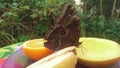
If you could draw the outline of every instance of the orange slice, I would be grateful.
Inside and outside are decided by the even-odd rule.
[[[23,43],[22,47],[23,51],[27,57],[28,57],[34,60],[38,60],[52,53],[53,51],[45,47],[44,46],[44,42],[47,42],[43,39],[32,39],[34,40],[29,40],[24,43]]]

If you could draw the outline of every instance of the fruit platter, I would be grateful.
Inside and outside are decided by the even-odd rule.
[[[61,49],[58,51],[54,52],[51,54],[41,59],[40,58],[37,62],[35,59],[32,59],[25,54],[22,47],[24,45],[22,44],[21,44],[19,49],[18,49],[10,55],[4,63],[3,62],[2,68],[40,68],[38,67],[43,68],[45,67],[48,66],[51,68],[62,68],[60,67],[65,68],[67,67],[72,68],[91,68],[92,65],[95,68],[119,68],[120,64],[119,66],[119,60],[120,60],[119,56],[120,56],[118,49],[120,49],[119,43],[118,45],[116,42],[110,40],[90,37],[83,37],[78,40],[82,42],[82,44],[81,45],[76,48],[77,47],[72,46]],[[111,52],[111,56],[107,55],[106,54],[110,53],[108,52]],[[34,45],[36,42],[38,45],[38,41],[34,41]],[[100,55],[104,57],[105,58],[101,58],[99,57]],[[52,66],[53,64],[53,67],[50,67],[50,65]],[[92,44],[96,44],[97,45],[92,45]],[[104,51],[104,53],[102,52],[100,51]],[[104,47],[105,49],[101,48]],[[102,44],[107,44],[105,45]],[[95,53],[98,52],[97,54]],[[34,40],[36,40],[35,38]],[[42,40],[41,42],[43,42]],[[98,48],[99,46],[99,50]],[[75,52],[74,50],[75,48]],[[75,53],[76,51],[76,55]],[[107,46],[108,45],[110,46]],[[87,49],[88,48],[90,49]],[[92,52],[93,51],[95,52]],[[41,67],[42,66],[44,67]],[[109,67],[106,67],[107,66]]]

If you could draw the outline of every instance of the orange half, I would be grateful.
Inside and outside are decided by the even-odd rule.
[[[29,40],[24,43],[23,43],[22,47],[23,51],[28,58],[29,56],[29,58],[34,60],[38,60],[52,53],[53,51],[49,49],[44,46],[44,42],[46,42],[46,40],[42,39],[32,39],[34,40]]]

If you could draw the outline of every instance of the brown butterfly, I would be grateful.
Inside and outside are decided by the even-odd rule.
[[[62,7],[59,17],[56,19],[56,23],[53,28],[53,29],[48,32],[45,39],[46,40],[48,41],[44,43],[45,47],[49,48],[53,50],[56,50],[70,46],[78,46],[79,44],[80,30],[80,24],[79,26],[80,21],[76,11],[74,7],[69,3],[65,3]]]

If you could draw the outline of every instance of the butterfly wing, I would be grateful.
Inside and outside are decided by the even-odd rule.
[[[72,7],[71,4],[67,3],[66,2],[63,6],[60,14],[56,21],[56,23],[51,31],[47,32],[49,33],[47,34],[45,40],[46,38],[47,42],[45,42],[45,47],[47,47],[53,50],[56,50],[70,46],[75,46],[79,45],[79,41],[80,33],[79,17],[77,15],[77,11],[76,13],[75,8]]]

